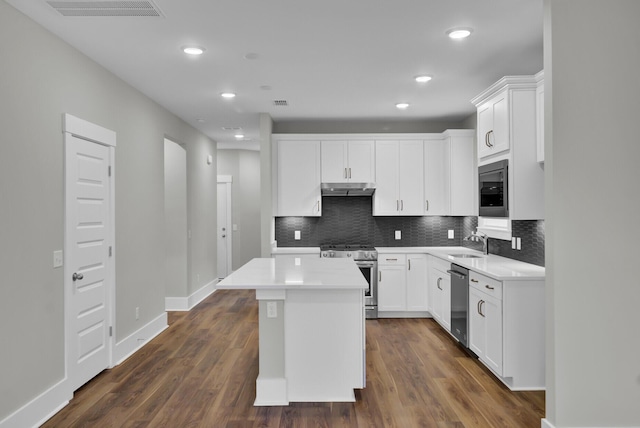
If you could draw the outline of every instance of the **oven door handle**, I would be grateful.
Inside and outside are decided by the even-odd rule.
[[[375,262],[370,262],[356,261],[357,266],[360,267],[371,267],[371,268],[375,266]]]

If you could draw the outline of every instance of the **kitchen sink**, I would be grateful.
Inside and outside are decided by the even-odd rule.
[[[449,254],[449,256],[456,258],[482,258],[483,256],[472,254]]]

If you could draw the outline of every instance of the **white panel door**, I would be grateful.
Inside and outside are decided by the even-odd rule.
[[[218,182],[217,187],[217,269],[219,278],[224,278],[230,274],[232,270],[231,264],[232,260],[231,243],[232,245],[230,204],[231,196],[231,183],[223,182]]]
[[[109,260],[110,212],[109,147],[78,138],[70,134],[66,134],[65,176],[66,184],[65,208],[67,261],[65,284],[69,287],[66,312],[70,336],[67,340],[69,369],[68,376],[74,391],[110,365],[109,323],[110,313],[109,301],[111,290],[111,280],[108,267]]]

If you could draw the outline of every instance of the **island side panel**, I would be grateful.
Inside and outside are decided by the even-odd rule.
[[[284,306],[285,290],[256,290],[256,297],[259,302],[259,374],[256,380],[256,393],[255,406],[269,406],[288,405],[287,392],[287,383],[285,378],[284,351]],[[275,317],[268,317],[267,303],[274,303],[276,307]]]
[[[287,394],[290,402],[350,402],[355,401],[354,389],[360,389],[365,387],[364,334],[364,290],[354,289],[342,290],[287,290],[287,298],[285,302],[285,375],[287,379]]]

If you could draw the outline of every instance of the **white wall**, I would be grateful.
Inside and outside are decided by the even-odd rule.
[[[187,205],[187,161],[186,150],[175,142],[164,139],[164,184],[165,232],[165,252],[166,256],[164,268],[165,272],[166,292],[166,297],[188,297],[188,261],[187,257],[188,247],[187,232],[188,228]]]
[[[232,223],[237,225],[237,230],[232,232],[233,243],[232,268],[236,270],[253,258],[260,257],[260,152],[249,150],[228,150],[218,150],[218,174],[233,176],[232,187]]]
[[[0,421],[64,378],[63,270],[52,268],[52,252],[63,248],[63,154],[62,113],[68,113],[117,132],[117,146],[115,150],[116,300],[115,334],[117,343],[163,314],[165,305],[164,250],[164,137],[185,145],[187,151],[189,224],[195,238],[189,243],[191,275],[198,273],[203,283],[215,280],[216,165],[206,165],[206,154],[215,154],[215,143],[5,3],[0,1],[0,171],[0,343]],[[135,319],[135,307],[140,307],[140,320]]]
[[[547,220],[546,237],[548,306],[547,367],[548,371],[547,420],[556,427],[605,427],[640,426],[640,282],[638,278],[638,245],[640,234],[637,224],[640,207],[640,141],[638,123],[640,112],[640,87],[638,76],[640,65],[640,2],[636,0],[546,0],[547,14],[545,36],[545,108],[552,122],[546,121]]]

